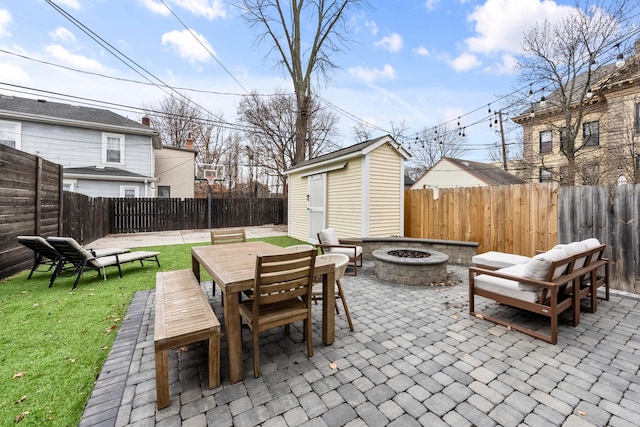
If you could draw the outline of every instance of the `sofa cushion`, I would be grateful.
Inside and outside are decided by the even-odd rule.
[[[336,245],[340,244],[339,240],[335,231],[333,228],[328,228],[324,230],[323,230],[318,233],[319,239],[321,244],[332,245]]]
[[[353,260],[355,252],[355,258],[360,257],[364,249],[360,246],[355,246],[355,251],[353,247],[339,247],[325,248],[325,252],[333,254],[343,254],[349,257],[349,259]]]
[[[554,248],[546,252],[536,255],[528,262],[524,266],[522,273],[522,277],[537,280],[545,280],[552,262],[558,261],[568,257],[567,252],[562,248]],[[540,289],[540,287],[520,282],[519,285],[520,289],[528,291],[535,291]],[[566,270],[566,265],[557,267],[552,276],[552,280],[558,277]]]
[[[480,265],[500,269],[514,265],[527,263],[531,257],[494,251],[491,251],[480,254],[474,255],[471,262],[475,265]]]
[[[530,291],[521,289],[518,281],[483,274],[479,275],[474,278],[474,284],[475,288],[480,289],[521,300],[529,302],[537,302],[540,296],[542,289],[538,287],[534,290]],[[498,270],[502,273],[510,274],[516,276],[522,276],[522,271],[524,268],[524,264],[520,264]]]
[[[566,251],[569,256],[573,256],[589,250],[588,245],[582,241],[574,242],[568,244],[558,245],[555,247],[562,247]],[[576,258],[574,265],[574,270],[583,267],[586,260],[586,255],[582,257]]]
[[[587,245],[587,249],[592,249],[597,247],[601,245],[601,244],[598,239],[594,238],[589,238],[584,240],[581,242]]]

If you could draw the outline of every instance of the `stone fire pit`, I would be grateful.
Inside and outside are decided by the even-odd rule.
[[[432,283],[445,281],[447,278],[447,264],[449,256],[437,251],[412,248],[405,248],[383,247],[372,252],[375,262],[375,273],[378,278],[392,282],[405,285],[428,285]]]

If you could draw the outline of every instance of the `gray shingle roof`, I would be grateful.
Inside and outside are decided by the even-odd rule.
[[[146,176],[121,169],[113,167],[104,167],[88,166],[86,167],[82,167],[64,168],[63,170],[64,174],[83,175],[99,176],[141,178],[151,178]]]
[[[20,113],[31,116],[37,116],[70,120],[82,122],[130,128],[139,130],[145,133],[149,133],[150,128],[136,121],[127,118],[108,110],[90,107],[81,106],[77,106],[55,102],[2,95],[0,98],[0,117],[6,112]]]
[[[502,169],[490,164],[459,159],[445,157],[442,159],[446,159],[475,176],[489,185],[498,185],[521,184],[526,182]]]

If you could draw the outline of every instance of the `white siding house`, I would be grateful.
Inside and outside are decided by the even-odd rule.
[[[64,190],[82,193],[94,197],[155,197],[155,161],[154,148],[162,149],[158,133],[147,126],[107,110],[3,95],[0,99],[0,143],[5,144],[62,165],[64,177]]]
[[[411,186],[412,190],[427,188],[475,187],[480,186],[519,184],[524,183],[523,180],[494,165],[490,164],[460,159],[443,157]]]
[[[402,236],[404,232],[404,162],[411,156],[389,135],[358,144],[303,162],[288,170],[289,180],[288,206],[289,235],[304,241],[317,242],[316,232],[328,227],[334,228],[340,238]]]

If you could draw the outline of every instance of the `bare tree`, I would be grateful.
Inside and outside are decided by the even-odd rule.
[[[444,123],[432,128],[425,128],[419,132],[415,140],[410,143],[410,150],[412,154],[412,160],[417,173],[422,174],[429,169],[443,157],[450,157],[455,158],[463,152],[462,142],[463,138],[458,129],[453,129],[449,127]]]
[[[156,105],[151,104],[143,105],[143,108],[149,112],[150,126],[159,132],[164,145],[179,148],[184,148],[187,140],[196,130],[200,116],[200,112],[192,102],[189,97],[184,95],[180,97],[168,96],[163,99]]]
[[[562,123],[554,122],[549,119],[547,124],[549,128],[557,130],[562,136],[561,151],[567,159],[566,181],[574,184],[577,170],[576,158],[579,153],[588,143],[588,138],[582,139],[583,118],[590,110],[591,85],[607,71],[607,67],[599,67],[599,63],[607,62],[619,52],[615,48],[623,40],[626,18],[635,15],[632,10],[638,7],[637,0],[577,0],[576,10],[557,22],[546,21],[535,24],[525,32],[523,44],[524,53],[518,61],[524,81],[540,83],[548,95],[532,105],[531,112],[540,122],[544,122],[546,117],[557,117],[559,112],[562,117]]]
[[[284,171],[295,165],[297,116],[296,111],[296,99],[294,95],[280,92],[268,97],[264,97],[254,92],[241,100],[237,108],[239,121],[246,126],[245,135],[250,144],[247,151],[247,156],[251,156],[248,166],[257,167],[265,176],[277,176],[285,196],[287,193],[287,178]],[[310,158],[336,147],[332,141],[336,134],[337,117],[317,102],[312,102],[308,105],[313,114],[309,117],[308,132],[315,136],[306,147]],[[254,179],[258,177],[258,172],[254,172]]]
[[[312,76],[328,78],[328,73],[336,66],[331,57],[346,47],[345,27],[346,13],[350,8],[365,5],[367,0],[319,0],[315,1],[293,0],[282,2],[275,0],[241,0],[240,4],[243,10],[244,18],[251,27],[260,29],[258,41],[266,41],[272,45],[269,54],[275,54],[277,62],[291,78],[296,98],[295,139],[293,165],[305,160],[307,141],[310,137],[309,130],[312,96]],[[304,21],[307,16],[309,21]]]

